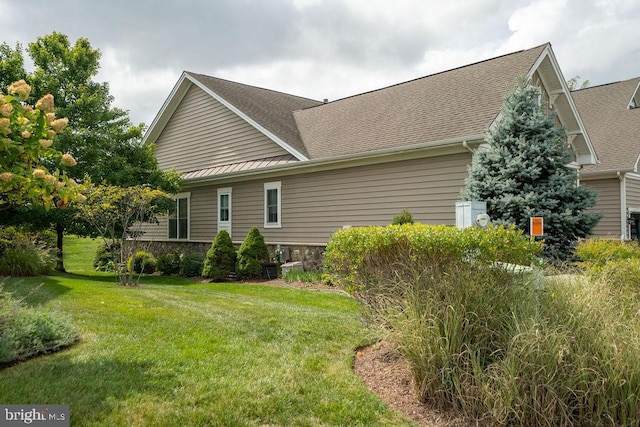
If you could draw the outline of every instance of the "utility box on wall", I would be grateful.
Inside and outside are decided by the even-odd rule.
[[[456,226],[459,228],[464,228],[475,225],[478,215],[482,214],[486,214],[486,202],[476,201],[464,201],[462,202],[456,202]]]

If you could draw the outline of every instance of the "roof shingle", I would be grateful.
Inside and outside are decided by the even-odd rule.
[[[592,172],[630,170],[634,168],[640,153],[640,108],[628,109],[629,102],[640,81],[640,76],[632,79],[573,91],[572,96],[575,102],[588,134],[600,160],[600,165],[585,165],[585,171]]]

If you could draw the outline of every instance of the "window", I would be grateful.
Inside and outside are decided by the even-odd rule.
[[[265,228],[281,228],[281,182],[264,183],[264,204],[265,210],[264,212]]]
[[[225,230],[231,235],[231,218],[232,214],[231,201],[231,195],[232,193],[231,188],[220,188],[217,190],[218,198],[218,218],[217,222],[218,226],[218,231]]]
[[[169,239],[188,239],[189,234],[189,215],[190,193],[182,193],[175,195],[175,210],[170,214],[168,223],[169,223],[168,235]]]

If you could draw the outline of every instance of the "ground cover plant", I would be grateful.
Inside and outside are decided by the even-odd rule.
[[[81,341],[68,349],[0,370],[0,402],[7,404],[42,403],[70,405],[71,425],[137,426],[214,425],[254,426],[265,425],[365,425],[369,426],[410,425],[369,392],[351,369],[354,349],[372,338],[360,322],[357,303],[347,296],[288,288],[243,284],[196,283],[177,277],[144,275],[138,288],[114,286],[116,279],[112,274],[92,271],[93,250],[88,249],[84,239],[71,239],[66,242],[66,268],[73,273],[11,281],[5,285],[19,296],[44,283],[39,291],[28,296],[24,302],[69,313],[80,331]]]
[[[510,260],[526,264],[539,254],[539,248],[518,232],[496,228],[460,230],[441,226],[404,225],[340,230],[333,237],[325,253],[327,265],[336,280],[345,284],[362,302],[372,320],[388,328],[390,336],[407,358],[421,399],[443,409],[452,410],[492,425],[638,425],[640,421],[640,321],[640,300],[632,276],[618,277],[622,283],[611,283],[602,276],[578,276],[572,280],[565,278],[547,279],[543,286],[532,281],[533,276],[521,273],[502,262]]]

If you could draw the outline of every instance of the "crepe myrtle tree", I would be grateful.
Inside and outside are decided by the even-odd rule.
[[[569,147],[564,129],[555,126],[555,115],[551,112],[547,113],[540,100],[540,88],[528,84],[521,77],[515,90],[505,98],[501,111],[501,120],[486,132],[486,144],[475,153],[461,197],[463,201],[486,201],[488,214],[495,223],[515,226],[528,233],[530,217],[544,217],[544,256],[551,261],[564,261],[570,259],[577,240],[589,236],[602,215],[588,210],[596,204],[596,193],[590,188],[578,185],[577,170],[568,165],[574,160],[574,154]]]
[[[53,138],[67,126],[68,122],[66,118],[57,118],[54,111],[54,97],[49,94],[43,96],[33,106],[26,103],[32,88],[23,80],[19,80],[8,86],[6,95],[0,95],[0,212],[16,206],[36,204],[48,209],[52,207],[65,208],[72,202],[86,200],[76,182],[68,177],[68,169],[73,167],[78,163],[70,153],[61,154],[53,145]],[[59,158],[54,170],[44,166],[48,159]]]

